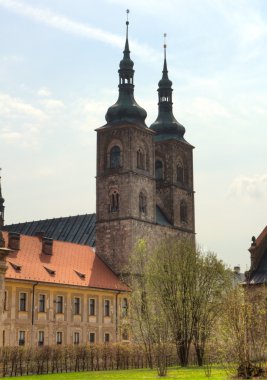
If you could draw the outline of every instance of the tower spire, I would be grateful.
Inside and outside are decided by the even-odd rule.
[[[167,46],[166,41],[167,34],[164,32],[164,42],[163,46],[164,50],[164,61],[163,65],[162,78],[158,84],[158,116],[156,121],[149,127],[157,133],[156,140],[164,140],[172,138],[180,140],[184,140],[183,136],[185,132],[185,128],[176,120],[173,114],[172,107],[173,103],[172,102],[172,81],[168,77],[167,61],[166,54],[166,50]]]
[[[129,20],[128,18],[129,12],[128,8],[126,11],[126,34],[125,47],[123,53],[123,58],[120,62],[118,73],[119,73],[119,97],[117,101],[114,105],[109,108],[106,114],[106,120],[108,124],[113,125],[119,123],[128,122],[137,124],[146,127],[145,123],[145,119],[147,115],[146,111],[137,104],[134,98],[134,68],[133,70],[134,63],[130,57],[130,53],[128,36],[129,30]]]

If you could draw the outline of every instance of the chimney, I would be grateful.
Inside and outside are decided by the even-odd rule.
[[[42,237],[42,253],[46,255],[52,255],[53,253],[53,239],[51,238],[46,237]]]
[[[8,248],[12,250],[19,250],[20,248],[20,234],[15,232],[9,232],[8,235]]]
[[[239,266],[235,266],[234,269],[234,273],[236,274],[240,274],[240,266],[238,265]]]

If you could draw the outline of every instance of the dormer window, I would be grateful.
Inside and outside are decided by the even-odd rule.
[[[121,165],[121,150],[119,146],[116,145],[112,147],[110,151],[110,168],[119,168]]]

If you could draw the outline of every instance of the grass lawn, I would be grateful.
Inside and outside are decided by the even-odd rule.
[[[18,377],[18,379],[39,380],[61,380],[65,379],[76,380],[150,380],[159,379],[155,370],[148,370],[140,369],[142,370],[106,371],[85,372],[73,373],[66,373],[43,375],[39,375],[26,376]],[[207,379],[216,380],[226,380],[227,376],[224,370],[218,367],[213,367],[211,371],[211,376],[209,379],[205,374],[204,368],[194,367],[188,368],[173,368],[169,369],[166,379],[189,380],[209,380]],[[6,380],[10,379],[14,380],[14,377],[5,377]]]

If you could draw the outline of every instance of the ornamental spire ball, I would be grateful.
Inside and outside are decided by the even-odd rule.
[[[130,57],[129,43],[128,38],[128,28],[129,24],[128,17],[129,11],[127,8],[126,15],[127,13],[126,30],[126,36],[125,47],[123,53],[123,58],[120,62],[119,73],[119,96],[117,102],[112,106],[108,110],[106,114],[106,120],[108,124],[112,125],[116,124],[129,123],[134,123],[146,127],[145,123],[145,119],[147,115],[146,111],[141,107],[137,104],[134,98],[134,81],[133,83],[134,72],[133,68],[134,64]]]

